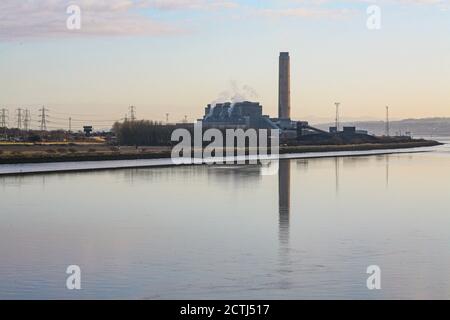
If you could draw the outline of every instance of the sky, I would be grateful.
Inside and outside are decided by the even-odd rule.
[[[38,109],[44,106],[49,109],[50,126],[57,127],[67,126],[67,117],[89,119],[97,127],[109,121],[123,119],[130,105],[136,106],[137,118],[164,121],[168,112],[170,121],[178,121],[186,117],[191,121],[201,117],[208,102],[248,100],[261,102],[265,114],[276,116],[278,100],[278,56],[281,51],[291,52],[291,70],[292,118],[314,123],[331,121],[334,117],[334,102],[341,102],[341,117],[343,121],[384,119],[386,105],[390,106],[392,119],[435,117],[450,117],[450,0],[380,0],[376,1],[278,0],[78,0],[1,0],[0,8],[0,107],[9,109],[10,122],[14,120],[17,107],[30,109],[33,122],[37,126]],[[67,29],[67,20],[74,16],[66,10],[71,4],[80,7],[81,29],[73,30]],[[373,5],[379,8],[379,29],[368,28],[368,20],[373,22]]]

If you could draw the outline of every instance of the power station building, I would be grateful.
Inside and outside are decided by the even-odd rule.
[[[279,56],[278,107],[278,118],[272,118],[263,114],[262,106],[257,102],[251,102],[247,101],[234,103],[229,102],[212,105],[210,104],[206,107],[204,117],[200,120],[205,128],[212,128],[224,129],[231,128],[280,129],[282,138],[294,138],[306,131],[313,128],[309,127],[307,122],[301,121],[291,121],[291,106],[290,67],[290,57],[288,52],[281,52]]]
[[[209,104],[205,109],[205,113],[202,120],[203,126],[221,128],[266,128],[288,130],[290,129],[295,130],[295,125],[290,118],[291,107],[290,96],[290,58],[288,52],[281,52],[279,58],[279,93],[278,118],[273,118],[263,115],[262,106],[257,102],[251,102],[247,101],[234,103],[229,102],[221,103],[214,105]]]
[[[221,129],[234,128],[243,128],[241,129],[254,128],[259,129],[268,128],[277,129],[276,125],[272,123],[269,117],[262,114],[262,106],[257,102],[243,101],[245,102],[231,103],[230,102],[224,103],[220,103],[213,106],[210,103],[205,109],[205,115],[203,119],[203,126]]]
[[[230,129],[280,129],[280,140],[289,143],[293,141],[305,143],[320,143],[325,141],[328,143],[336,143],[337,139],[351,143],[353,138],[371,142],[372,137],[368,136],[367,132],[358,130],[354,127],[345,127],[343,131],[339,131],[336,127],[332,127],[329,132],[312,127],[305,121],[293,121],[291,118],[291,99],[290,66],[290,56],[288,52],[280,52],[279,59],[278,92],[278,117],[274,118],[264,115],[262,106],[257,102],[244,101],[235,103],[227,102],[213,105],[209,104],[205,109],[204,117],[200,120],[205,128]]]

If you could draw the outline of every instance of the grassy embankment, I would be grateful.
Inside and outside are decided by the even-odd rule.
[[[171,156],[171,147],[114,147],[103,144],[42,144],[38,145],[28,144],[0,144],[0,164],[35,163],[83,161],[122,160],[167,158]],[[441,144],[435,141],[423,140],[414,140],[410,142],[366,144],[336,145],[304,146],[285,146],[280,147],[280,154],[295,153],[318,152],[351,151],[384,150],[435,146]]]

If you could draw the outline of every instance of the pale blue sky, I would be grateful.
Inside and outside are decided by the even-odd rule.
[[[291,0],[269,1],[145,0],[74,1],[56,0],[25,1],[22,7],[14,0],[3,0],[0,6],[0,108],[7,107],[12,113],[16,107],[30,108],[34,113],[41,104],[59,113],[97,114],[115,119],[124,115],[129,105],[137,105],[138,117],[163,120],[167,111],[174,121],[186,115],[191,119],[200,117],[206,104],[224,96],[237,94],[262,103],[266,114],[277,115],[277,64],[279,51],[290,51],[292,67],[292,112],[294,117],[315,122],[333,119],[333,102],[342,102],[342,119],[383,118],[385,105],[390,104],[393,118],[450,116],[450,13],[447,1],[311,1]],[[82,10],[82,30],[73,32],[65,28],[66,8],[69,2],[79,4]],[[374,2],[382,9],[381,30],[371,31],[366,28],[366,8]],[[252,87],[257,95],[252,94],[242,87]]]

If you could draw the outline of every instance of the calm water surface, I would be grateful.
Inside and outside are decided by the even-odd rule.
[[[0,299],[102,298],[163,299],[169,298],[216,299],[384,298],[450,298],[450,145],[445,145],[425,153],[318,159],[288,160],[281,162],[278,175],[264,176],[258,166],[234,167],[190,167],[137,169],[97,172],[0,177]],[[73,264],[82,268],[82,291],[66,290],[66,267]],[[369,291],[366,286],[366,267],[377,264],[382,270],[382,290]]]

